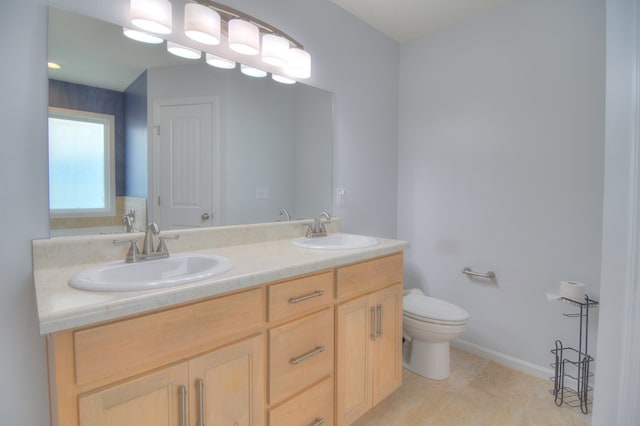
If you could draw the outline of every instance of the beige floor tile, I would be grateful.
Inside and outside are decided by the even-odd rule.
[[[452,348],[451,355],[451,374],[449,379],[444,381],[435,381],[426,379],[404,369],[402,386],[356,422],[353,426],[556,426],[585,426],[590,424],[591,415],[582,415],[579,408],[557,407],[554,402],[554,397],[549,391],[553,385],[550,381],[531,376],[484,359],[472,354]]]

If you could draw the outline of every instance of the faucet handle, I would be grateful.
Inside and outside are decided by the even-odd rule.
[[[116,245],[126,244],[130,244],[130,246],[125,259],[126,263],[132,263],[136,262],[137,257],[140,253],[137,247],[137,239],[121,239],[119,240],[113,240],[113,244]]]
[[[158,246],[156,252],[161,253],[168,253],[168,249],[166,245],[165,240],[169,239],[170,240],[174,240],[179,239],[180,235],[178,234],[174,234],[176,235],[164,236],[160,236]]]

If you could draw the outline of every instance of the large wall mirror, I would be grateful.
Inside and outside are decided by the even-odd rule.
[[[291,85],[281,84],[268,77],[254,78],[243,75],[237,70],[223,70],[211,67],[202,60],[182,59],[167,53],[165,44],[148,45],[125,38],[119,26],[54,8],[49,8],[49,60],[58,63],[62,68],[49,70],[49,135],[51,236],[137,231],[143,230],[147,219],[158,222],[163,229],[267,222],[285,219],[283,208],[294,218],[308,218],[332,207],[333,95],[326,91],[298,83]],[[90,127],[98,129],[95,141],[89,144]],[[104,117],[111,127],[95,124]]]

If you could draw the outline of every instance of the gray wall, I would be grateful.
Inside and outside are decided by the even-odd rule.
[[[406,257],[406,287],[421,287],[428,293],[457,304],[471,313],[467,331],[462,338],[474,349],[543,374],[552,360],[549,351],[558,337],[566,344],[577,346],[577,322],[560,315],[573,307],[545,299],[544,290],[562,280],[580,280],[588,286],[588,293],[597,299],[599,294],[603,192],[604,111],[604,0],[514,0],[489,12],[401,46],[398,220],[398,236],[413,243]],[[460,272],[465,265],[482,272],[495,270],[498,282],[468,278]],[[595,355],[595,327],[591,330],[590,352]]]
[[[44,337],[39,336],[31,266],[31,239],[48,237],[47,150],[46,141],[47,85],[46,56],[47,0],[22,0],[0,2],[0,36],[5,40],[13,40],[2,50],[11,68],[3,67],[0,76],[4,83],[0,111],[2,119],[2,144],[10,146],[0,158],[0,177],[3,182],[16,181],[17,185],[0,185],[0,223],[6,224],[0,244],[0,269],[3,274],[3,293],[0,299],[0,337],[3,343],[0,352],[0,380],[4,385],[0,393],[0,413],[3,423],[28,426],[48,425],[48,408]],[[396,44],[326,0],[299,1],[295,0],[234,0],[235,7],[282,28],[303,42],[313,56],[313,76],[309,84],[334,92],[336,113],[334,181],[348,190],[347,205],[332,212],[341,216],[343,227],[348,231],[394,236],[396,230],[397,113],[398,48]],[[55,6],[116,23],[125,23],[129,3],[125,0],[104,1],[94,0],[56,0]]]

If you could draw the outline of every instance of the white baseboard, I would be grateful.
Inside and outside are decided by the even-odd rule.
[[[554,374],[554,370],[549,367],[544,367],[492,350],[473,343],[468,342],[460,339],[457,339],[451,342],[452,346],[462,350],[468,352],[497,363],[531,375],[545,379],[553,378]]]

